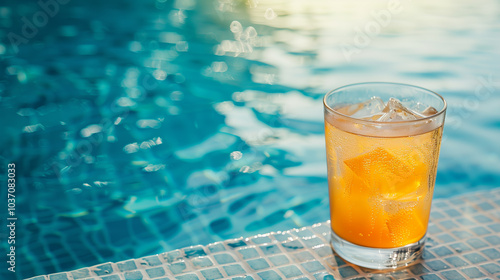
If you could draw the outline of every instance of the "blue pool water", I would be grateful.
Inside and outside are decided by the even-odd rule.
[[[354,4],[337,1],[223,0],[61,1],[44,8],[32,1],[11,1],[0,3],[0,106],[3,135],[0,139],[1,181],[6,182],[8,162],[16,165],[16,278],[23,278],[148,255],[191,245],[309,225],[329,219],[321,97],[329,90],[350,83],[370,81],[387,81],[414,84],[439,92],[449,103],[434,197],[448,197],[456,194],[500,187],[500,49],[500,4],[496,1],[398,1],[358,1]],[[2,226],[2,253],[7,249],[7,228]],[[3,218],[6,222],[7,204],[1,203]],[[3,198],[7,197],[7,188],[1,188]],[[14,275],[2,270],[2,278]]]

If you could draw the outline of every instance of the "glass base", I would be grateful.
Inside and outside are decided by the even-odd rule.
[[[362,267],[373,269],[394,269],[409,265],[421,256],[424,248],[425,236],[417,242],[402,247],[385,249],[381,249],[359,246],[344,240],[335,234],[332,229],[331,234],[331,244],[335,252],[341,257],[347,261]]]

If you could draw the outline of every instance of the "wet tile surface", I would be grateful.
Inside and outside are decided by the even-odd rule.
[[[114,263],[106,263],[76,270],[31,278],[29,280],[84,279],[114,280],[165,279],[321,279],[483,279],[500,279],[500,239],[499,235],[500,221],[500,189],[487,192],[479,192],[445,200],[436,200],[433,205],[426,249],[422,259],[411,266],[395,271],[381,272],[364,269],[345,262],[334,253],[329,246],[330,230],[330,221],[299,229],[294,229],[284,232],[274,232],[246,238],[234,239],[202,246],[198,245],[156,255]]]

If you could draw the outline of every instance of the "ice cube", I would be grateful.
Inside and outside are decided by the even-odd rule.
[[[381,148],[377,148],[374,150],[353,158],[348,159],[344,161],[345,166],[357,177],[369,187],[375,189],[380,193],[385,194],[385,198],[398,198],[417,191],[420,187],[421,183],[420,179],[426,171],[426,165],[419,159],[417,154],[412,155],[406,154],[402,157],[395,156],[385,149]]]
[[[434,108],[435,107],[430,106],[428,107],[421,112],[422,115],[427,116],[431,116],[439,112]]]
[[[414,120],[422,118],[422,116],[407,108],[396,98],[390,98],[385,107],[382,111],[384,114],[377,120],[384,122],[399,121]]]
[[[381,113],[379,113],[377,114],[372,115],[370,116],[360,118],[363,120],[373,121],[377,121],[385,114]]]
[[[386,122],[395,121],[397,117],[397,113],[395,109],[390,109],[378,118],[377,121]]]
[[[403,197],[401,197],[394,199],[386,199],[382,198],[380,202],[381,202],[384,208],[384,211],[390,215],[395,214],[400,211],[403,210],[410,210],[416,207],[422,199],[424,197],[421,195],[414,194],[410,194]]]
[[[412,104],[412,107],[407,109],[411,110],[413,113],[423,118],[434,115],[435,114],[439,112],[433,107],[420,102],[415,103],[417,104]]]
[[[386,113],[385,113],[377,119],[377,121],[384,122],[400,121],[415,120],[419,118],[420,117],[417,117],[413,114],[403,111],[396,109],[391,109]]]
[[[349,116],[356,118],[369,118],[377,114],[381,113],[385,106],[385,105],[381,98],[379,97],[375,97],[375,96],[370,99],[360,103],[356,104],[359,108]]]
[[[438,111],[433,107],[420,102],[418,102],[412,106],[412,111],[422,116],[422,118],[428,117],[433,115],[437,114]]]
[[[364,120],[386,122],[415,120],[428,117],[437,113],[436,109],[430,106],[427,106],[422,103],[418,103],[415,105],[413,110],[405,106],[397,99],[391,97],[386,105],[380,97],[374,96],[368,100],[358,103],[338,108],[335,110],[345,115]]]

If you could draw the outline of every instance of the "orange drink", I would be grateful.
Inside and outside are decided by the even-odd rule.
[[[353,134],[339,129],[327,122],[325,126],[329,156],[328,161],[337,162],[333,177],[330,181],[331,226],[338,236],[352,243],[368,247],[389,248],[404,246],[418,241],[425,235],[429,217],[433,187],[433,182],[429,184],[429,178],[433,178],[435,172],[439,147],[439,142],[432,139],[441,139],[442,126],[431,131],[418,135],[403,137],[373,137]],[[346,147],[342,150],[334,149],[336,147]]]
[[[340,256],[353,263],[367,267],[380,269],[397,267],[408,264],[420,255],[428,225],[446,106],[445,102],[439,95],[420,88],[400,84],[370,83],[344,87],[325,95],[325,127],[332,235],[332,246]]]

